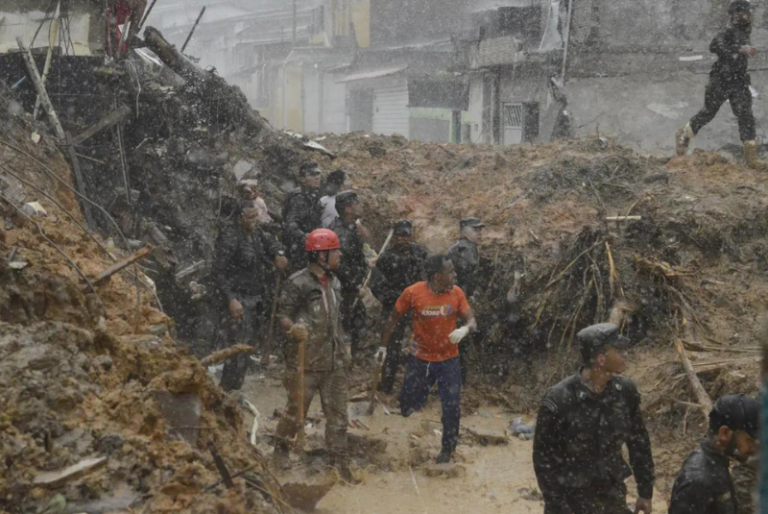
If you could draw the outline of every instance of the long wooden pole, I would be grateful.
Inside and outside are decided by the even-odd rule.
[[[184,52],[193,35],[205,12],[207,6],[203,6],[203,7],[191,30],[181,49],[182,54]]]
[[[49,38],[49,46],[41,80],[44,86],[46,82],[49,71],[51,66],[54,46],[58,38],[60,24],[61,0],[59,0],[54,16],[51,23],[51,28]],[[33,119],[37,119],[41,105],[41,100],[38,95],[33,113]]]
[[[66,142],[66,137],[63,128],[56,114],[51,101],[43,84],[42,80],[31,53],[25,46],[21,38],[17,37],[17,43],[20,49],[30,76],[37,91],[38,95],[45,110],[49,120],[61,142]]]

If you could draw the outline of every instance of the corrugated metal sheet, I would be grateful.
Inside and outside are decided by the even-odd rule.
[[[408,105],[409,100],[407,80],[404,78],[386,86],[382,86],[374,88],[374,109],[373,132],[386,135],[399,134],[410,138],[410,113]]]

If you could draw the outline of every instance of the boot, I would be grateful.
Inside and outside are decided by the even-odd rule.
[[[744,155],[747,167],[751,169],[764,171],[768,170],[768,165],[758,157],[757,141],[744,141]]]
[[[445,464],[450,463],[452,457],[452,453],[450,450],[442,449],[440,453],[437,458],[436,463],[439,464]]]
[[[344,455],[332,454],[329,459],[331,466],[337,469],[342,480],[350,484],[356,485],[361,482],[355,478],[349,466],[349,459]]]
[[[693,138],[694,134],[690,123],[688,123],[676,133],[675,141],[676,143],[676,154],[679,156],[683,156],[687,154],[689,147],[690,142]]]
[[[287,443],[278,441],[275,445],[275,448],[272,457],[272,466],[277,470],[284,470],[290,468],[290,453],[289,448]]]

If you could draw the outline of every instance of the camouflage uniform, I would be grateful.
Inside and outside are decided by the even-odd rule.
[[[756,512],[757,476],[759,465],[759,457],[753,457],[746,463],[739,463],[733,468],[731,473],[738,507],[739,514],[753,514]]]
[[[306,344],[306,364],[304,374],[304,404],[305,416],[316,391],[320,394],[322,407],[326,420],[326,443],[331,455],[342,456],[346,453],[347,439],[346,435],[348,422],[347,407],[348,390],[347,385],[347,369],[351,363],[349,347],[340,324],[341,287],[338,278],[332,277],[327,289],[322,286],[317,276],[306,267],[289,278],[281,294],[277,315],[279,319],[286,318],[295,323],[303,323],[308,327],[309,337]],[[298,345],[290,338],[285,350],[286,366],[284,381],[288,397],[285,415],[281,418],[276,430],[276,437],[285,443],[294,438],[299,428],[297,420],[298,408],[296,393]]]

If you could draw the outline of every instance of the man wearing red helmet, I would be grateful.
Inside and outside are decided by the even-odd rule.
[[[319,393],[326,422],[326,442],[332,465],[338,468],[343,478],[351,482],[347,452],[347,395],[347,369],[351,363],[350,347],[340,323],[341,285],[333,272],[339,268],[341,257],[339,238],[332,230],[318,229],[307,235],[305,249],[309,264],[289,278],[280,296],[277,316],[290,341],[305,342],[306,348],[303,377],[304,391],[304,419],[315,393]],[[298,345],[289,342],[285,348],[286,366],[284,383],[288,396],[285,412],[276,429],[276,442],[273,460],[278,467],[285,467],[289,462],[289,444],[295,437],[300,427],[298,421]]]

